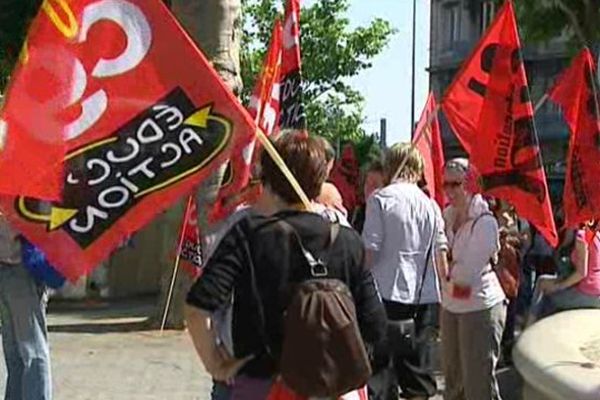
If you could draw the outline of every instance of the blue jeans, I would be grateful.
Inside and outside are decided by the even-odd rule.
[[[8,376],[6,384],[5,400],[50,400],[52,396],[50,358],[46,320],[46,297],[45,288],[37,283],[22,265],[10,266],[0,264],[0,316],[2,324],[2,341]]]

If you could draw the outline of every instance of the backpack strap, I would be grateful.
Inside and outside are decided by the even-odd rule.
[[[279,219],[278,223],[284,231],[294,237],[303,255],[303,258],[310,269],[311,275],[315,278],[323,278],[329,275],[328,265],[333,246],[340,232],[340,224],[331,222],[329,232],[329,242],[325,254],[325,260],[321,257],[317,258],[305,247],[300,236],[294,227],[290,223],[283,219]]]
[[[417,315],[418,307],[422,298],[422,294],[424,287],[425,282],[434,245],[437,228],[437,221],[435,217],[434,218],[433,229],[431,239],[430,239],[426,255],[425,264],[422,275],[420,287],[418,291],[417,301],[416,301],[413,313],[413,319],[416,320]]]

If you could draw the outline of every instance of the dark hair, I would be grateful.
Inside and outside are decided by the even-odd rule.
[[[309,137],[303,132],[293,131],[279,137],[274,143],[275,148],[294,176],[310,200],[314,200],[320,193],[321,188],[327,177],[327,168],[326,151],[323,141],[316,137]],[[261,159],[262,183],[286,202],[292,204],[300,202],[300,198],[287,179],[266,151],[262,151]]]
[[[378,159],[375,159],[370,161],[365,170],[365,174],[375,172],[379,173],[384,174],[384,166],[382,161]]]

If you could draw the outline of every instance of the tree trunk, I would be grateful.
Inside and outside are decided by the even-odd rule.
[[[241,0],[169,0],[170,5],[174,14],[221,76],[234,93],[240,93],[242,86],[240,70]],[[216,227],[208,224],[207,215],[215,201],[224,171],[224,167],[201,184],[196,193],[199,226],[205,243],[214,243]],[[170,307],[166,326],[172,329],[184,329],[183,307],[186,295],[192,283],[188,275],[180,272],[177,276]],[[174,260],[170,257],[171,262],[166,264],[161,281],[161,288],[156,315],[152,325],[157,326],[161,323],[172,278]],[[173,235],[173,229],[169,229],[162,242],[163,254],[172,254],[178,239],[177,235]],[[173,221],[181,226],[182,214],[182,206],[170,210],[169,224]]]

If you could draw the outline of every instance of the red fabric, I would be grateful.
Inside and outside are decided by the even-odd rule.
[[[179,251],[180,261],[181,268],[185,271],[194,279],[200,276],[203,262],[202,257],[202,244],[200,238],[200,232],[198,224],[198,216],[195,198],[192,194],[189,198],[182,223],[181,234],[181,240],[178,251]]]
[[[303,130],[306,129],[306,121],[303,104],[301,65],[300,38],[300,0],[288,0],[286,5],[284,26],[283,27],[283,51],[282,55],[281,84],[280,104],[281,110],[279,126],[282,128],[290,128]]]
[[[571,133],[570,137],[563,202],[565,211],[565,227],[576,227],[583,222],[600,217],[600,189],[597,183],[600,172],[600,150],[598,146],[598,132],[600,132],[599,116],[597,106],[597,102],[594,98],[593,80],[596,75],[596,66],[591,52],[586,48],[574,59],[570,67],[563,73],[549,93],[549,97],[560,106]]]
[[[341,159],[336,161],[330,175],[329,179],[339,191],[342,197],[344,207],[350,214],[360,203],[360,198],[358,194],[358,190],[360,177],[360,171],[358,162],[355,155],[353,146],[351,144],[347,144],[343,150]]]
[[[279,104],[282,55],[282,25],[278,19],[274,26],[270,45],[264,61],[261,74],[255,85],[248,110],[255,121],[265,134],[270,136],[279,122]],[[258,163],[260,144],[257,139],[253,139],[240,154],[233,155],[230,165],[229,178],[220,189],[219,196],[211,216],[211,221],[218,221],[230,215],[233,211],[244,199],[239,194],[249,183],[252,173],[252,168]]]
[[[283,31],[283,39],[282,68],[281,72],[284,77],[290,73],[301,69],[300,29],[300,0],[287,0],[285,11],[285,17]]]
[[[288,388],[287,388],[280,379],[274,383],[267,399],[268,400],[307,400],[307,399],[294,393]],[[368,400],[368,392],[366,387],[364,387],[353,391],[339,398],[339,400]]]
[[[518,214],[536,227],[553,247],[558,241],[538,140],[533,121],[533,108],[530,100],[525,71],[521,56],[519,40],[512,2],[507,1],[469,58],[464,64],[446,93],[442,106],[449,123],[463,146],[470,155],[470,160],[481,173],[481,186],[486,194],[505,200],[514,205]]]
[[[439,121],[437,115],[437,105],[433,93],[430,93],[427,102],[417,125],[414,138],[416,147],[423,157],[425,164],[425,168],[424,173],[427,185],[427,189],[430,195],[438,204],[443,209],[445,205],[445,199],[443,185],[443,177],[445,161]]]
[[[46,49],[80,59],[85,67],[88,83],[83,99],[103,89],[106,95],[106,109],[92,128],[68,142],[69,150],[65,163],[66,173],[62,201],[49,205],[28,199],[2,198],[0,205],[11,221],[28,239],[43,250],[60,273],[72,281],[90,271],[104,259],[127,237],[145,225],[183,196],[189,193],[207,176],[253,137],[256,129],[253,121],[195,45],[178,24],[161,0],[123,0],[116,2],[89,0],[78,0],[69,2],[47,2],[51,4],[65,4],[76,17],[79,32],[76,41],[64,41]],[[29,59],[30,68],[48,65],[52,56]],[[103,107],[102,102],[89,104],[87,112],[93,113]],[[61,85],[54,89],[61,92]]]
[[[57,7],[54,2],[49,2],[40,11],[32,23],[22,55],[13,73],[11,82],[6,93],[5,104],[0,117],[0,135],[5,144],[0,154],[0,193],[11,195],[23,195],[47,199],[59,199],[61,194],[63,169],[62,161],[66,152],[66,144],[63,138],[66,131],[66,121],[61,114],[71,106],[76,108],[80,103],[79,98],[74,103],[71,92],[74,84],[76,61],[72,53],[63,51],[69,40],[55,27],[47,11]]]

